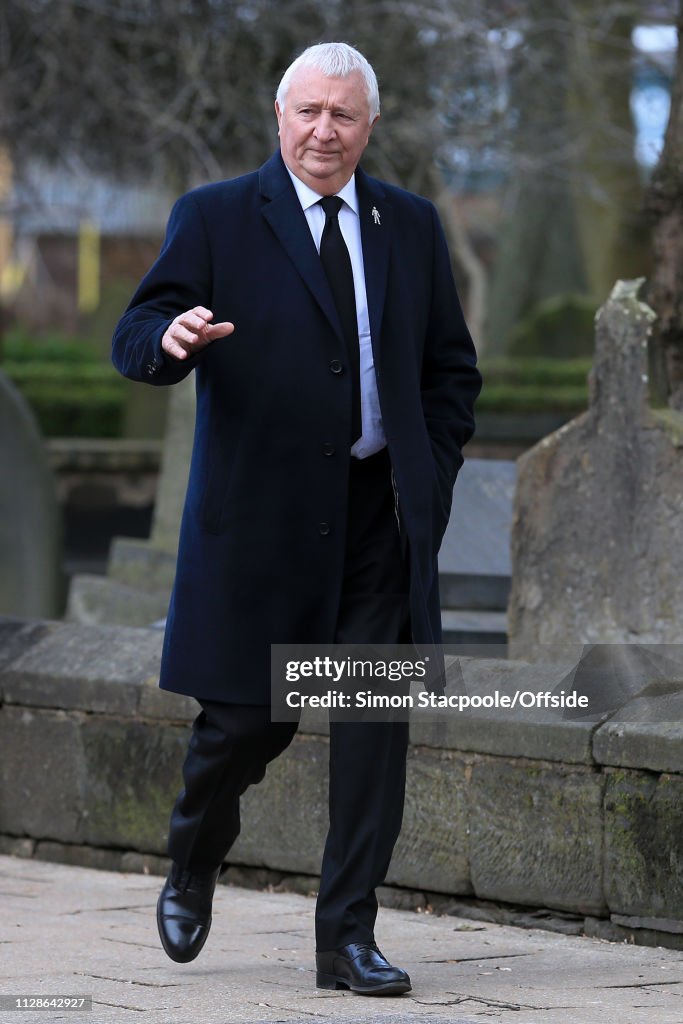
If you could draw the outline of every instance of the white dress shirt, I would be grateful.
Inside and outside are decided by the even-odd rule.
[[[337,194],[343,201],[338,218],[341,231],[348,249],[352,267],[356,306],[360,352],[360,376],[362,431],[361,437],[352,445],[351,455],[363,459],[385,447],[386,441],[382,423],[371,342],[360,228],[359,207],[354,175]],[[325,212],[319,204],[321,196],[299,179],[287,168],[306,217],[316,247],[319,251],[325,220]]]

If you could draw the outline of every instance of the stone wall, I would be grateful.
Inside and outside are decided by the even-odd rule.
[[[448,712],[442,719],[411,724],[409,779],[404,826],[387,881],[395,893],[420,891],[457,909],[462,900],[472,910],[481,901],[536,909],[537,921],[546,912],[583,917],[583,931],[651,943],[683,946],[683,734],[678,724],[683,706],[683,683],[662,679],[662,662],[640,658],[637,672],[624,666],[611,709],[585,719],[529,710]],[[180,768],[196,703],[157,689],[161,633],[153,630],[0,618],[0,850],[78,861],[78,851],[91,850],[87,863],[162,870],[169,810],[180,784]],[[323,717],[306,717],[289,750],[269,767],[264,784],[248,792],[243,801],[243,832],[228,858],[235,867],[306,877],[314,886],[326,827],[327,735]],[[497,660],[471,660],[458,668],[469,695],[515,689],[556,691],[567,684],[566,668]],[[590,660],[571,677],[577,689],[585,689]]]

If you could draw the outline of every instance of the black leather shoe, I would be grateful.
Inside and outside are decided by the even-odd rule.
[[[399,995],[411,990],[410,978],[405,971],[390,964],[382,954],[375,943],[358,942],[352,943],[333,951],[316,953],[316,984],[319,989],[348,989],[361,995]]]
[[[164,950],[171,959],[180,963],[190,962],[198,955],[207,939],[211,925],[213,893],[221,868],[207,874],[199,874],[184,870],[174,863],[159,896],[157,907],[157,920],[159,933]]]

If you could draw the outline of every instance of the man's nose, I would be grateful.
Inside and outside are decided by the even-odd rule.
[[[322,141],[328,141],[334,136],[335,130],[334,122],[332,116],[327,112],[322,112],[316,121],[315,131],[316,137]]]

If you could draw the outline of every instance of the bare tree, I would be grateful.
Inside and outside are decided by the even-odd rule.
[[[652,24],[672,22],[671,4],[618,0],[595,5],[592,0],[530,0],[524,6],[528,22],[517,21],[523,36],[511,54],[508,78],[510,126],[504,141],[510,159],[502,190],[504,214],[498,237],[498,253],[491,277],[487,335],[493,350],[503,351],[513,326],[539,303],[553,295],[583,295],[597,307],[607,297],[615,279],[649,272],[649,230],[642,209],[645,186],[635,158],[635,130],[630,105],[637,57],[631,38],[634,27],[643,21]]]
[[[633,141],[619,104],[596,106],[590,93],[577,101],[578,113],[571,110],[572,83],[582,74],[613,76],[616,93],[627,91],[631,51],[614,27],[619,17],[634,20],[644,11],[665,19],[672,0],[606,0],[601,4],[529,0],[246,0],[6,0],[0,7],[0,136],[18,172],[35,159],[151,182],[174,194],[203,181],[239,174],[264,160],[277,143],[272,109],[273,89],[285,67],[303,47],[322,38],[344,38],[364,51],[378,71],[382,93],[382,119],[364,160],[370,171],[433,198],[440,206],[473,324],[481,324],[486,307],[504,311],[503,296],[537,297],[539,280],[590,289],[580,258],[589,248],[594,266],[618,267],[610,253],[628,249],[619,230],[600,231],[587,248],[584,225],[596,222],[575,209],[592,189],[608,209],[617,202],[605,166],[617,167],[633,182]],[[466,229],[451,194],[484,188],[500,194],[503,220],[502,255],[493,282],[493,296],[487,294],[489,271]],[[547,225],[553,211],[558,223],[555,258],[548,260]],[[600,167],[583,158],[595,151],[596,139],[604,143]],[[505,319],[508,326],[524,309],[513,302]],[[577,21],[589,46],[576,49]],[[494,338],[505,337],[503,326],[492,331]]]
[[[441,206],[460,277],[475,307],[469,311],[475,324],[482,320],[485,273],[450,200],[449,181],[453,133],[464,121],[454,114],[452,92],[479,78],[481,122],[492,50],[478,0],[439,0],[417,5],[408,0],[294,0],[279,5],[268,0],[122,0],[9,0],[0,10],[0,98],[0,128],[18,172],[35,159],[158,183],[173,194],[204,181],[238,174],[260,163],[276,145],[272,92],[284,68],[305,45],[320,38],[344,38],[362,48],[377,69],[382,88],[383,119],[367,155],[367,168],[392,181],[433,197]]]
[[[683,411],[683,180],[680,173],[683,163],[683,7],[679,10],[677,24],[679,44],[675,75],[672,90],[670,114],[663,151],[652,178],[647,204],[653,220],[653,269],[646,291],[647,299],[658,315],[650,341],[650,362],[651,396],[655,403]]]

